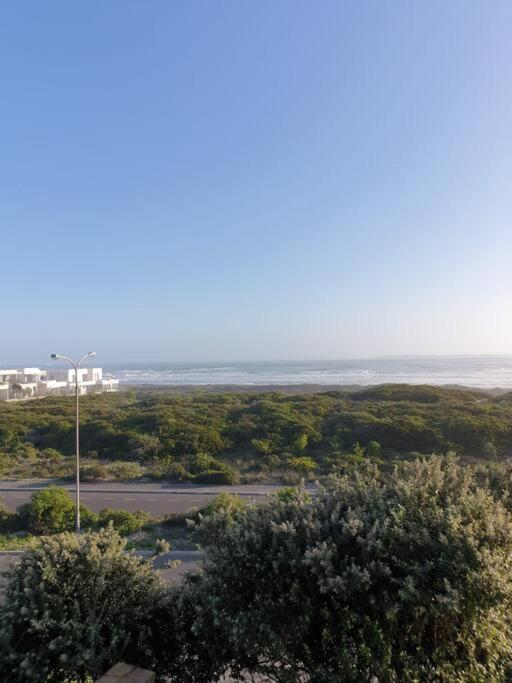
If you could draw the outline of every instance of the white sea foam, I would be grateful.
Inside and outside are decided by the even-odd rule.
[[[281,385],[304,384],[335,385],[370,385],[386,383],[430,384],[439,385],[461,385],[480,388],[512,388],[512,356],[466,356],[462,357],[413,357],[360,360],[289,362],[194,363],[144,364],[129,366],[111,366],[106,369],[115,377],[126,384],[187,385]]]

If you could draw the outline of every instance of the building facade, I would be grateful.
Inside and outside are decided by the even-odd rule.
[[[21,369],[0,369],[0,400],[19,400],[54,395],[68,395],[75,393],[75,373],[74,369],[41,370],[40,368],[23,368]],[[80,394],[98,393],[118,391],[119,386],[119,380],[114,379],[109,375],[104,377],[102,368],[80,368],[78,372],[78,386]]]

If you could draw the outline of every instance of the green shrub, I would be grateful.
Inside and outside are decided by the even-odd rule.
[[[108,478],[109,470],[107,466],[101,463],[97,462],[92,464],[86,465],[80,468],[80,476],[82,481],[94,481],[100,479],[104,479]]]
[[[298,499],[309,500],[309,495],[305,493],[304,487],[294,487],[288,486],[280,489],[274,494],[281,502],[286,503],[290,503],[293,501]]]
[[[288,460],[288,466],[296,470],[301,474],[305,476],[311,473],[317,466],[315,462],[311,457],[307,456],[302,456],[298,457],[293,457]]]
[[[227,492],[223,492],[214,497],[205,507],[200,510],[201,514],[208,516],[216,513],[220,511],[224,511],[230,515],[232,515],[240,511],[246,504],[244,500],[239,496]]]
[[[45,535],[50,534],[73,530],[75,523],[75,504],[67,490],[55,486],[51,486],[34,493],[31,498],[31,502],[22,508],[21,513],[25,518],[27,523],[27,529],[36,534],[41,534]]]
[[[97,528],[99,523],[99,517],[97,513],[96,513],[86,506],[80,503],[80,515],[81,529],[88,529],[93,530]],[[75,510],[75,504],[74,507]]]
[[[148,656],[151,630],[148,622],[151,610],[161,599],[162,589],[157,576],[149,565],[133,555],[125,553],[125,543],[113,529],[105,529],[95,534],[87,533],[80,536],[65,534],[52,538],[35,550],[23,556],[11,575],[2,598],[0,617],[0,680],[22,683],[34,683],[38,681],[83,681],[95,679],[120,659],[140,664]]]
[[[252,439],[251,444],[254,449],[260,453],[266,455],[271,453],[273,449],[273,445],[271,440],[267,439]]]
[[[218,466],[219,463],[210,455],[203,452],[198,452],[191,460],[189,466],[190,473],[195,475],[215,469],[219,469]]]
[[[512,520],[504,505],[480,482],[470,468],[461,468],[451,459],[432,458],[428,461],[411,464],[403,477],[382,478],[369,468],[354,477],[337,478],[310,500],[300,496],[272,497],[268,506],[248,506],[226,526],[223,513],[202,518],[198,535],[206,550],[201,578],[195,578],[207,607],[198,612],[194,628],[195,637],[211,642],[235,676],[244,668],[265,674],[278,681],[297,681],[304,674],[312,681],[335,683],[371,680],[374,676],[385,682],[441,681],[445,683],[512,680]]]
[[[39,535],[46,535],[75,530],[76,504],[69,492],[65,489],[54,486],[50,486],[32,494],[31,501],[19,507],[16,514],[12,519],[13,530],[23,529]],[[80,504],[81,528],[96,528],[98,520],[97,515],[86,506]]]
[[[352,449],[352,453],[356,458],[360,458],[362,459],[365,455],[365,448],[358,442],[354,443]]]
[[[121,480],[129,480],[139,478],[143,476],[144,472],[143,468],[137,462],[127,462],[120,461],[109,464],[108,469],[110,474],[114,479]]]
[[[130,449],[132,457],[140,461],[146,461],[156,457],[159,455],[162,449],[162,445],[159,438],[150,434],[141,433],[133,436],[130,441]]]
[[[192,517],[197,517],[197,511],[194,513],[189,512],[185,513],[170,513],[164,516],[162,522],[165,526],[172,527],[183,528],[187,528],[188,524],[188,520]]]
[[[98,520],[98,524],[102,527],[106,527],[111,523],[116,530],[123,536],[131,534],[141,530],[149,521],[151,517],[147,512],[140,510],[132,513],[127,510],[120,509],[116,510],[109,508],[105,508],[99,511]]]
[[[237,476],[234,470],[228,467],[222,469],[202,472],[194,477],[194,481],[198,483],[214,485],[231,485],[235,484],[237,480]]]
[[[299,452],[303,452],[306,448],[308,444],[308,436],[305,434],[301,434],[300,436],[296,438],[293,444],[295,450]]]
[[[42,451],[42,457],[54,463],[61,463],[64,458],[63,454],[59,451],[53,448],[47,448]]]
[[[296,487],[300,485],[302,479],[300,473],[294,470],[286,469],[281,472],[280,480],[283,485],[288,486]]]
[[[166,461],[162,462],[154,462],[149,473],[152,478],[178,482],[179,481],[187,481],[192,477],[187,471],[183,464],[178,462],[169,462]]]
[[[170,551],[171,549],[171,545],[167,540],[162,538],[163,539],[157,539],[155,543],[155,548],[157,555],[162,554]]]
[[[4,503],[0,501],[0,533],[6,533],[19,530],[23,527],[21,519],[19,515],[9,509]]]
[[[37,448],[35,448],[32,444],[28,442],[24,442],[17,445],[14,449],[14,453],[17,459],[30,462],[36,462],[39,458],[40,454]]]
[[[282,463],[280,457],[274,454],[269,454],[271,455],[266,455],[263,459],[263,465],[267,470],[271,471],[281,466]]]
[[[367,457],[375,458],[380,456],[382,448],[380,443],[376,441],[372,440],[365,446],[364,453]]]

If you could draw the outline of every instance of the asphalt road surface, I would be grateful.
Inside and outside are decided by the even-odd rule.
[[[96,512],[106,507],[133,511],[141,509],[155,516],[163,516],[167,514],[187,512],[192,508],[201,508],[222,491],[226,491],[240,495],[244,498],[259,501],[272,492],[280,488],[279,486],[250,485],[242,486],[221,486],[215,487],[205,486],[199,487],[186,484],[154,484],[101,482],[103,483],[85,483],[81,483],[81,502]],[[29,501],[33,492],[45,487],[54,482],[35,480],[24,480],[22,481],[0,481],[0,500],[12,510]],[[74,486],[68,483],[60,484],[74,495]]]

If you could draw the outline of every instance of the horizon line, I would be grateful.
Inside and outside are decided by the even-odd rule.
[[[227,359],[205,360],[197,359],[193,360],[149,359],[137,359],[120,361],[112,359],[103,360],[101,356],[96,358],[97,365],[128,364],[152,364],[156,363],[163,364],[181,365],[202,364],[208,365],[219,364],[235,364],[268,363],[282,364],[289,363],[305,363],[334,362],[387,360],[408,359],[459,358],[512,358],[512,353],[429,353],[420,353],[416,354],[388,354],[378,355],[319,358],[309,357],[282,359]],[[35,367],[32,365],[6,362],[5,366]],[[51,365],[56,368],[59,363],[51,363],[46,359],[43,365]],[[1,360],[0,367],[5,364]]]

